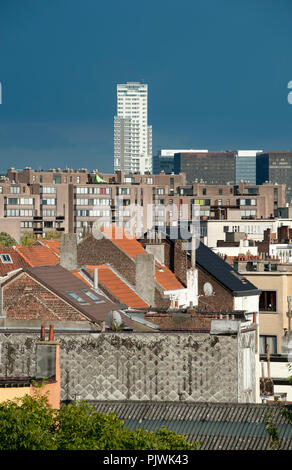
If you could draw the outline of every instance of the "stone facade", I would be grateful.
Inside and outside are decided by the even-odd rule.
[[[243,383],[242,349],[249,346],[252,359],[251,372],[255,378],[255,330],[248,333],[241,332],[237,335],[212,335],[205,333],[196,334],[188,333],[101,333],[66,335],[56,334],[56,340],[60,342],[61,382],[61,401],[79,399],[89,400],[164,401],[209,402],[255,402],[257,380],[253,379],[250,390],[244,390]],[[0,376],[33,376],[35,368],[35,343],[39,339],[37,335],[4,334],[0,333],[1,358],[0,367]]]

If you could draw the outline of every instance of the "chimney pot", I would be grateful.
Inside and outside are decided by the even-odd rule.
[[[49,341],[54,341],[54,325],[50,325],[49,334]]]
[[[43,323],[41,326],[41,338],[39,338],[43,341],[45,341],[45,326]]]

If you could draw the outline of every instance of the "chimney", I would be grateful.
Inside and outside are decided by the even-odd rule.
[[[154,306],[155,302],[155,270],[154,255],[147,253],[141,253],[136,256],[136,290],[141,296],[150,306]]]
[[[192,230],[191,247],[191,266],[192,268],[196,268],[196,256],[197,240],[196,235],[194,230]]]
[[[45,341],[45,324],[42,324],[41,327],[41,338],[40,336],[41,341]]]
[[[49,332],[49,341],[54,341],[54,325],[50,325]]]
[[[68,270],[73,270],[78,268],[77,260],[77,234],[73,233],[62,234],[60,245],[60,265]]]
[[[94,289],[97,290],[98,288],[98,268],[94,268]]]

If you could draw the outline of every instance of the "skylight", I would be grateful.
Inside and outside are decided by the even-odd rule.
[[[79,303],[84,305],[88,305],[88,303],[76,293],[73,291],[66,291],[66,293],[76,300]]]
[[[92,300],[96,303],[101,303],[105,301],[103,300],[97,296],[91,291],[87,289],[83,289],[82,292],[83,293],[85,294]]]
[[[5,264],[12,264],[12,260],[10,255],[8,254],[2,254],[0,255],[2,263]]]

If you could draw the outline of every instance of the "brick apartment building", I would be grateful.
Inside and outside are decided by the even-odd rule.
[[[228,185],[208,185],[200,183],[186,184],[186,177],[184,173],[177,175],[173,174],[145,175],[136,174],[126,175],[122,172],[102,175],[96,171],[61,169],[45,171],[37,171],[27,168],[22,171],[11,169],[7,171],[7,178],[0,180],[0,231],[8,231],[18,242],[24,232],[29,231],[41,237],[48,231],[53,230],[76,233],[81,236],[91,231],[95,222],[99,220],[102,226],[109,226],[113,222],[121,224],[128,230],[133,228],[137,231],[142,226],[142,233],[153,226],[176,225],[179,220],[188,220],[199,213],[194,211],[193,206],[200,206],[200,219],[227,219],[235,215],[243,219],[259,219],[274,216],[274,210],[285,206],[285,185],[266,184],[259,186],[240,183],[238,186]]]

